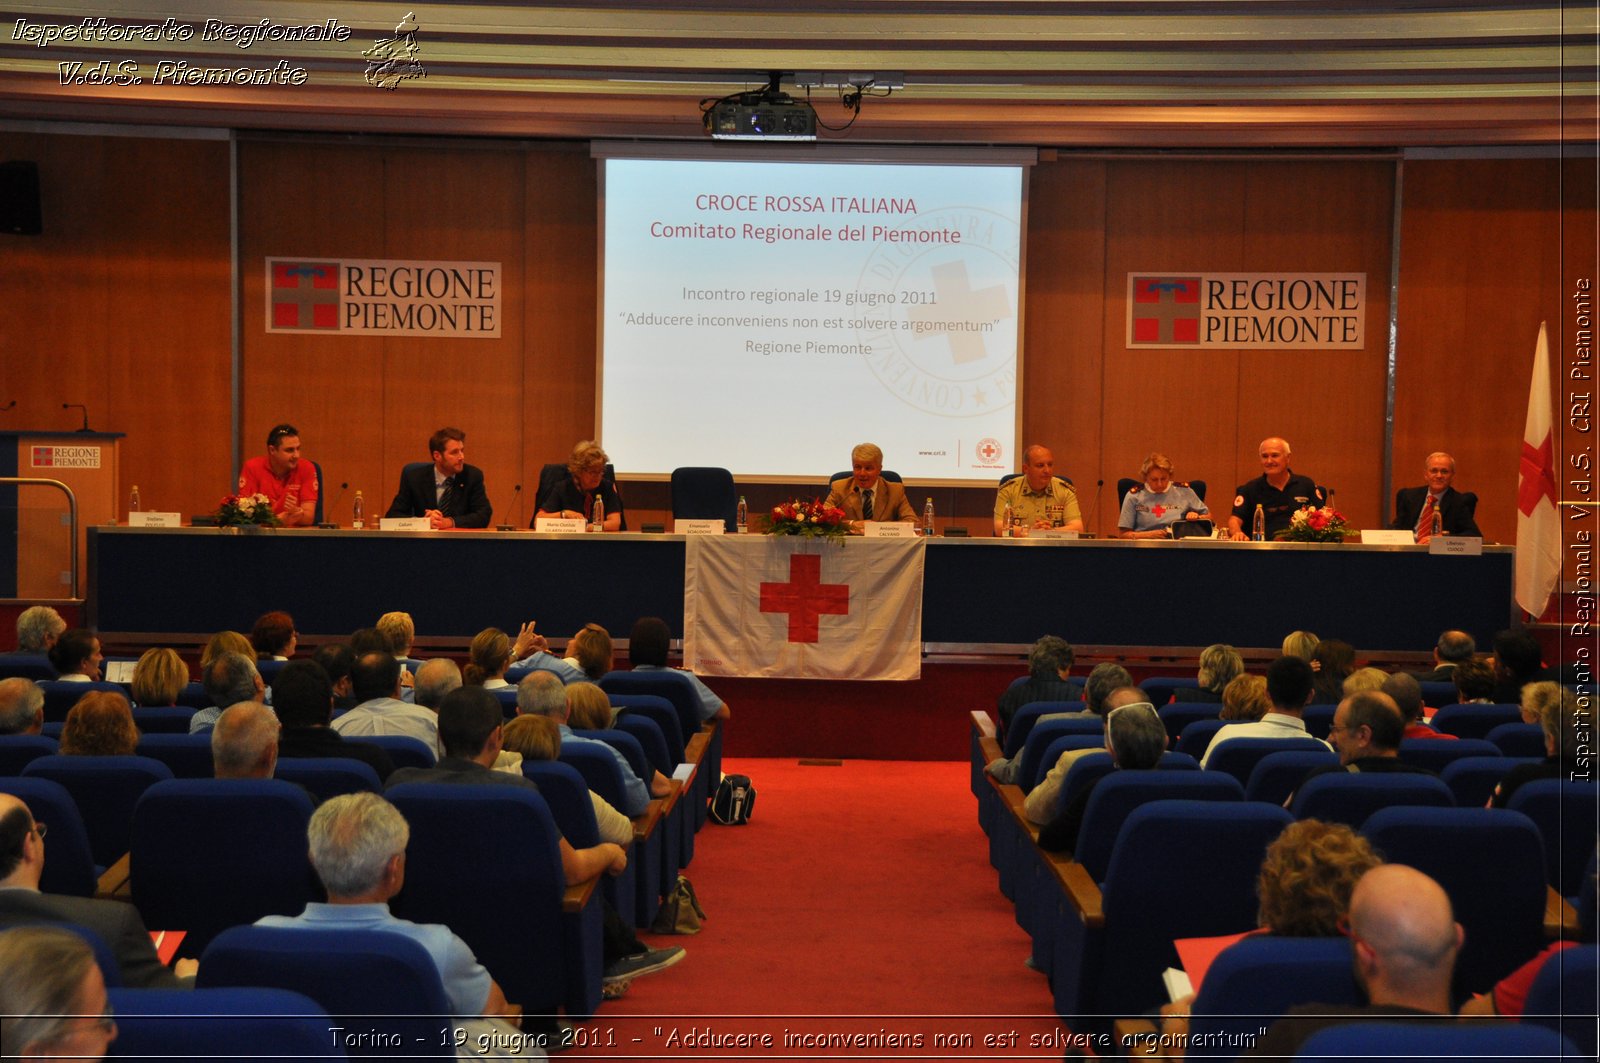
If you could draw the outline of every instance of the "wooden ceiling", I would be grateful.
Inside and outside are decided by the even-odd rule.
[[[1074,149],[1364,148],[1575,143],[1596,138],[1596,6],[1593,2],[1363,3],[1346,0],[797,0],[740,4],[710,0],[590,0],[584,3],[226,2],[129,4],[11,3],[0,14],[0,117],[255,129],[578,139],[702,139],[701,101],[763,85],[767,71],[806,72],[830,83],[876,77],[904,88],[866,90],[855,125],[823,140],[1020,145]],[[413,59],[426,74],[385,89],[368,83],[363,51],[390,37],[408,13],[415,22]],[[330,17],[350,33],[343,41],[204,40],[207,18],[237,27],[324,25]],[[161,62],[199,68],[305,71],[304,84],[216,85],[174,83],[171,66],[158,84]],[[136,63],[141,84],[63,84],[63,69],[82,75],[103,60]],[[61,28],[98,18],[98,40],[28,40],[17,26]],[[842,127],[851,117],[836,88],[809,91],[823,124]],[[189,39],[108,40],[121,26],[193,27]],[[787,75],[784,89],[806,96]]]

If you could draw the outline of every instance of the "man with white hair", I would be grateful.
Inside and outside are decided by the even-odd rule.
[[[604,750],[614,758],[619,767],[624,786],[623,799],[617,810],[630,817],[641,815],[648,809],[651,798],[650,790],[634,771],[621,751],[602,741],[575,735],[568,724],[569,711],[564,685],[555,674],[544,671],[533,671],[520,681],[517,688],[517,713],[548,716],[558,724],[563,745],[569,747],[583,745]],[[670,793],[670,788],[662,778],[662,786]]]
[[[201,682],[213,706],[198,711],[190,720],[189,730],[191,734],[204,732],[212,728],[224,710],[231,705],[246,701],[264,702],[266,689],[253,660],[244,654],[230,651],[218,655],[204,671]]]
[[[45,655],[67,628],[66,622],[54,608],[40,605],[28,608],[19,615],[17,621],[17,640],[19,653]]]
[[[273,777],[278,757],[280,724],[272,709],[256,701],[244,701],[231,706],[220,714],[211,733],[211,742],[215,779],[269,779]]]
[[[445,696],[462,686],[463,680],[460,665],[448,658],[434,658],[424,661],[415,674],[414,689],[414,704],[436,711]]]
[[[1481,537],[1481,532],[1475,522],[1475,509],[1478,499],[1475,493],[1457,491],[1452,485],[1456,467],[1455,459],[1445,451],[1429,454],[1425,463],[1425,485],[1399,489],[1395,499],[1395,516],[1390,528],[1412,531],[1417,542],[1424,543],[1431,538],[1434,513],[1439,513],[1442,533],[1446,535]]]
[[[1305,506],[1319,507],[1323,505],[1322,495],[1312,478],[1294,473],[1289,465],[1290,443],[1279,437],[1269,437],[1261,442],[1258,453],[1263,475],[1238,487],[1228,525],[1231,538],[1235,541],[1249,541],[1256,507],[1261,507],[1265,520],[1265,534],[1267,539],[1288,528],[1293,514]]]
[[[38,734],[42,732],[44,695],[41,688],[32,680],[19,677],[12,677],[0,681],[0,735],[19,734]]]

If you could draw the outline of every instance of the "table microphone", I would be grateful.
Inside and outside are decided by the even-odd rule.
[[[346,481],[339,484],[339,494],[335,496],[333,503],[324,505],[324,516],[331,516],[349,485]],[[338,525],[333,521],[325,521],[316,525],[320,529],[328,530],[337,529]]]
[[[523,486],[519,483],[514,486],[514,498],[517,504],[517,524],[500,524],[496,526],[496,530],[501,531],[514,531],[520,526],[521,510],[521,505],[520,494]]]
[[[82,433],[88,433],[94,431],[89,427],[87,415],[87,406],[83,404],[62,403],[62,409],[78,409],[82,411],[83,417],[82,426],[76,431]]]
[[[1103,479],[1097,479],[1096,484],[1096,491],[1090,502],[1089,506],[1083,509],[1081,516],[1084,525],[1084,529],[1083,535],[1088,536],[1093,534],[1089,532],[1090,525],[1089,520],[1089,514],[1093,511],[1097,504],[1103,487],[1105,482]]]

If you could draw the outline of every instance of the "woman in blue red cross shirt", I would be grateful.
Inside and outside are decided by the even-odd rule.
[[[1207,506],[1187,484],[1174,483],[1172,479],[1173,464],[1165,454],[1151,453],[1141,466],[1142,486],[1129,492],[1124,499],[1118,523],[1119,537],[1138,539],[1171,537],[1171,525],[1179,521],[1206,517],[1209,513]]]

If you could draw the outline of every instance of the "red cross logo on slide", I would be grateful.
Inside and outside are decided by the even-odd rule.
[[[822,584],[821,579],[821,556],[797,553],[790,558],[790,579],[789,583],[761,582],[760,587],[760,611],[764,613],[789,613],[788,642],[815,643],[819,641],[819,625],[821,615],[849,615],[849,586],[845,584]]]

